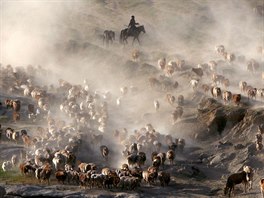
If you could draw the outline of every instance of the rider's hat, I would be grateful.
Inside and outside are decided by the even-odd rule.
[[[134,18],[134,15],[132,15],[131,18]]]

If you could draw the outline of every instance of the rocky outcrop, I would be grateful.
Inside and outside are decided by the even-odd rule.
[[[246,114],[248,108],[244,107],[230,106],[226,106],[222,104],[216,100],[212,98],[205,98],[199,103],[197,120],[201,122],[207,126],[208,127],[208,131],[203,134],[199,134],[199,136],[198,136],[201,140],[210,138],[217,139],[221,138],[224,131],[230,129],[231,129],[243,120]]]
[[[89,191],[89,193],[87,193],[87,191],[76,186],[72,186],[56,185],[48,186],[26,185],[4,185],[0,187],[0,198],[4,197],[7,198],[17,198],[21,197],[34,198],[38,197],[55,198],[72,198],[76,197],[81,198],[122,198],[137,197],[141,197],[136,192],[130,193],[114,193],[104,190],[97,190]],[[2,192],[5,194],[1,194]]]

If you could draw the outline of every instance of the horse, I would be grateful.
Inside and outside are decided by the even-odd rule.
[[[136,27],[135,28],[135,29],[130,32],[128,32],[128,28],[121,30],[120,37],[120,43],[126,44],[128,43],[127,38],[129,37],[133,37],[133,40],[132,45],[133,45],[135,40],[137,39],[137,40],[140,45],[139,36],[139,35],[141,32],[146,33],[145,29],[143,25],[140,26]]]
[[[107,43],[106,44],[107,47],[109,45],[109,41],[112,45],[113,43],[113,42],[115,39],[115,32],[111,30],[105,30],[103,36],[103,44]]]

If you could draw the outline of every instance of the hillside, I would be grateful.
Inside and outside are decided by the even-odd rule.
[[[263,161],[263,150],[257,150],[255,142],[258,129],[263,123],[263,79],[264,57],[263,26],[264,20],[261,8],[257,10],[257,6],[263,6],[263,0],[227,0],[221,1],[199,0],[168,0],[164,1],[144,0],[111,0],[44,1],[0,1],[1,14],[2,18],[0,58],[0,122],[1,126],[0,153],[0,163],[11,159],[12,155],[17,155],[20,162],[9,171],[0,170],[0,198],[3,186],[7,194],[3,197],[179,197],[224,197],[223,189],[230,174],[242,171],[243,165],[250,165],[254,170],[253,189],[244,194],[242,184],[236,185],[235,190],[236,197],[256,197],[260,196],[259,181],[264,176]],[[88,179],[86,187],[73,183],[62,184],[55,179],[56,169],[52,160],[57,152],[67,153],[73,153],[76,158],[73,169],[77,171],[80,163],[95,163],[98,175],[105,166],[113,170],[120,170],[121,165],[128,162],[126,153],[132,143],[137,143],[138,149],[146,154],[145,164],[140,166],[139,171],[146,171],[153,163],[151,157],[154,151],[167,153],[171,142],[177,144],[173,165],[167,159],[164,166],[159,166],[158,171],[164,171],[170,174],[171,180],[168,186],[162,187],[158,179],[153,183],[142,180],[138,185],[127,187],[115,186],[111,188],[96,186]],[[47,161],[52,164],[51,184],[39,183],[34,174],[22,175],[17,165],[27,160],[36,162],[40,161],[36,168],[41,168]],[[136,42],[132,46],[132,39],[128,37],[128,44],[124,45],[119,42],[120,31],[127,27],[131,15],[135,16],[137,22],[145,27],[146,33],[139,34],[140,44]],[[107,46],[103,42],[104,30],[114,30],[116,39]],[[221,96],[226,90],[234,94],[241,94],[241,101],[234,103],[233,98],[226,102]],[[19,134],[18,141],[9,140],[6,134],[6,128],[11,128]],[[6,99],[21,101],[21,108],[16,112],[12,103],[11,108],[7,108]],[[110,150],[108,160],[104,159],[99,148],[105,144]],[[32,141],[28,146],[22,137],[21,130],[26,130]],[[211,91],[213,87],[219,87],[222,93],[217,97],[213,97]],[[181,138],[186,144],[182,152],[178,142]],[[157,63],[163,57],[166,61],[164,68]],[[215,49],[223,44],[225,54]],[[242,90],[239,84],[242,80],[248,85]],[[29,105],[33,105],[35,109],[31,118]],[[256,95],[248,99],[249,89]],[[15,113],[19,113],[20,119],[14,120]],[[137,171],[133,164],[129,169]],[[236,57],[230,60],[229,55]],[[224,84],[224,80],[228,80],[228,84]]]

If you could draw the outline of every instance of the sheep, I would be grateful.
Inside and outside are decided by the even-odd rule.
[[[104,187],[106,187],[110,189],[110,188],[114,186],[114,187],[118,187],[117,186],[120,181],[120,179],[116,172],[110,170],[107,172],[107,176],[104,181]]]
[[[123,96],[127,95],[128,91],[128,89],[125,85],[125,87],[121,87],[120,90],[120,91],[122,95]]]
[[[209,61],[208,64],[209,67],[212,72],[216,72],[217,68],[217,63],[214,61]]]
[[[158,153],[157,156],[160,157],[161,163],[161,164],[163,167],[164,169],[164,165],[166,160],[166,153]]]
[[[166,59],[164,58],[162,58],[158,60],[158,67],[162,70],[164,70],[166,65]]]
[[[222,97],[224,101],[225,104],[230,101],[231,101],[232,97],[232,93],[229,91],[223,91]]]
[[[258,71],[260,66],[259,64],[256,60],[252,59],[250,59],[247,63],[247,71],[251,71],[249,72],[254,73]]]
[[[189,83],[193,90],[195,90],[198,86],[199,80],[193,79],[192,80],[191,79]]]
[[[129,165],[127,164],[122,164],[121,169],[121,170],[125,171],[129,171]]]
[[[154,107],[157,113],[158,109],[159,111],[160,105],[160,104],[158,100],[154,100]]]
[[[171,114],[172,120],[172,124],[175,125],[177,120],[182,117],[183,113],[183,108],[180,106],[176,107],[176,108]]]
[[[123,176],[121,177],[120,178],[120,182],[118,183],[118,187],[124,189],[130,190],[134,190],[138,185],[139,187],[140,180],[137,178],[135,177]]]
[[[221,83],[224,87],[226,89],[230,86],[230,82],[229,79],[224,79]]]
[[[157,152],[160,152],[161,146],[162,148],[162,143],[156,140],[153,142],[154,147]]]
[[[215,46],[215,50],[219,55],[223,55],[223,54],[225,51],[225,47],[222,45],[217,45],[219,46]]]
[[[85,188],[90,180],[90,175],[87,173],[81,173],[83,172],[79,173],[79,179],[78,184],[79,182],[81,187],[84,186]]]
[[[143,152],[139,152],[137,156],[137,165],[140,167],[145,164],[146,158],[146,154]]]
[[[184,96],[183,95],[179,95],[178,98],[178,104],[179,106],[183,106],[184,104]]]
[[[160,156],[156,156],[153,158],[152,165],[153,166],[159,168],[159,167],[161,164],[161,160]]]
[[[17,131],[15,132],[13,132],[12,135],[12,141],[13,139],[16,143],[17,145],[19,138],[19,132]]]
[[[165,68],[166,75],[169,77],[171,77],[173,74],[175,70],[175,67],[173,65],[169,65],[169,63]]]
[[[9,127],[7,129],[6,127],[5,133],[8,140],[12,140],[13,132],[14,134],[14,129],[13,129]]]
[[[246,192],[247,182],[251,181],[250,180],[249,175],[251,173],[243,171],[242,172],[236,173],[233,174],[229,176],[227,180],[225,189],[224,190],[224,194],[229,196],[230,198],[232,191],[234,194],[234,186],[237,184],[244,183],[244,192]]]
[[[217,85],[222,84],[225,79],[226,78],[222,75],[220,75],[213,73],[212,76],[212,80],[214,85]]]
[[[214,98],[218,98],[221,97],[221,89],[218,87],[212,87],[211,89],[211,93]]]
[[[176,142],[171,142],[168,146],[169,151],[170,150],[173,150],[175,152],[178,147],[178,144],[174,143]]]
[[[137,154],[132,154],[127,157],[128,165],[130,166],[134,166],[137,162],[138,158]]]
[[[171,95],[172,94],[167,94],[166,96],[167,100],[169,103],[169,104],[173,106],[176,100],[175,96]]]
[[[178,139],[177,145],[180,152],[182,153],[186,143],[185,144],[185,140],[183,138],[179,138],[181,139]]]
[[[162,171],[161,171],[159,172],[158,173],[158,178],[162,187],[164,187],[165,185],[169,186],[168,185],[171,179],[170,178],[170,174],[166,172]]]
[[[29,135],[26,134],[21,136],[24,143],[27,147],[34,145],[33,144],[33,142]]]
[[[4,161],[2,165],[2,168],[4,172],[6,172],[12,169],[12,162],[10,161]]]
[[[232,63],[236,58],[234,54],[233,53],[229,53],[225,52],[224,55],[225,60],[226,60],[230,63]]]
[[[20,121],[20,113],[16,111],[13,111],[12,115],[13,121],[16,123],[19,119]]]
[[[252,101],[254,97],[256,101],[256,99],[257,89],[255,88],[252,89],[249,89],[247,92],[248,97],[248,101],[251,97]]]
[[[12,104],[13,111],[18,112],[19,112],[21,107],[21,103],[20,100],[14,100]]]
[[[78,166],[78,170],[83,173],[85,173],[89,171],[90,170],[96,170],[96,168],[97,168],[95,164],[91,163],[80,163]]]
[[[103,158],[107,161],[108,159],[109,150],[107,146],[103,145],[101,146],[100,147],[100,151]]]
[[[154,183],[154,173],[152,173],[152,174],[147,171],[143,171],[142,174],[143,180],[147,183]]]
[[[175,158],[175,152],[173,150],[169,150],[168,152],[167,150],[166,156],[170,163],[172,165]]]
[[[134,143],[130,145],[129,150],[131,154],[137,154],[138,152],[137,143]]]
[[[103,187],[104,185],[103,186],[105,179],[108,177],[102,174],[93,173],[95,174],[91,174],[91,184],[93,188],[96,184],[97,187]]]
[[[65,165],[66,161],[64,157],[62,156],[55,156],[52,160],[53,165],[54,163],[55,170],[57,170],[62,169]]]
[[[263,149],[263,144],[260,142],[256,142],[256,150],[259,151]]]
[[[17,155],[13,155],[11,158],[11,162],[13,167],[17,166],[18,164],[18,159]]]
[[[246,91],[247,83],[248,82],[242,81],[239,82],[239,87],[241,91],[241,92],[245,92]]]
[[[66,170],[68,182],[70,185],[70,183],[74,183],[79,184],[79,175],[80,173],[75,170],[71,169],[70,170]]]
[[[139,60],[140,54],[141,54],[139,50],[136,49],[132,51],[132,58],[134,62],[138,62]]]
[[[262,141],[262,136],[261,132],[259,132],[255,135],[256,139],[255,141],[256,145],[256,149],[258,150],[262,150],[263,146]]]

